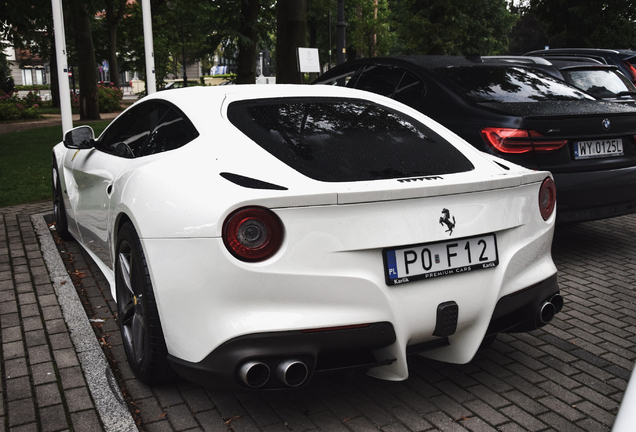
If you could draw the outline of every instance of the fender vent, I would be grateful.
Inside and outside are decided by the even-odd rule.
[[[220,175],[227,180],[236,184],[243,187],[253,189],[278,190],[288,190],[288,188],[270,183],[236,174],[225,172],[220,173]]]

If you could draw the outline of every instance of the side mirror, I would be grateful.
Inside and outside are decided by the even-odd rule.
[[[80,126],[66,132],[64,136],[63,142],[65,146],[70,149],[91,149],[94,145],[94,133],[93,129],[89,126]]]

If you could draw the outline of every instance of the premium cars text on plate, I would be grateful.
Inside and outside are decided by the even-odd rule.
[[[375,377],[391,380],[407,379],[407,354],[419,353],[442,361],[464,363],[471,360],[482,343],[500,332],[533,330],[549,322],[562,306],[551,250],[555,216],[555,187],[549,172],[529,170],[481,152],[424,115],[396,101],[366,92],[338,87],[277,85],[202,87],[156,93],[137,102],[113,121],[97,140],[89,127],[73,128],[53,151],[54,207],[58,232],[76,238],[97,262],[108,279],[118,303],[118,320],[129,362],[137,377],[148,383],[162,382],[174,371],[195,382],[211,386],[230,385],[264,389],[301,386],[317,372],[346,368],[365,368]]]

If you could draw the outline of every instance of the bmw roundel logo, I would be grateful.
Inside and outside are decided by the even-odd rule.
[[[610,129],[611,123],[609,119],[605,118],[602,122],[603,129],[608,130]]]

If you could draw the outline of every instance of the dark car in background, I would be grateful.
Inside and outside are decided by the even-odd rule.
[[[481,58],[437,56],[411,56],[396,58],[372,58],[353,61],[337,66],[317,79],[314,84],[341,85],[369,91],[393,98],[414,108],[446,126],[477,148],[528,168],[548,170],[554,174],[558,195],[558,222],[592,220],[636,212],[636,107],[601,101],[553,76],[528,66],[501,62],[483,62]]]
[[[514,64],[523,64],[538,69],[563,80],[597,98],[612,102],[636,104],[636,85],[620,71],[617,66],[605,64],[591,58],[567,56],[553,56],[549,58],[524,56],[485,56],[481,59],[486,62],[506,62]]]
[[[634,83],[636,83],[636,51],[629,49],[609,49],[587,48],[556,48],[552,49],[537,50],[526,53],[525,56],[537,56],[549,58],[552,57],[560,57],[564,56],[579,57],[594,59],[606,64],[617,66],[625,76],[626,76]]]

